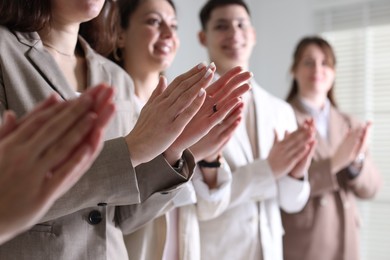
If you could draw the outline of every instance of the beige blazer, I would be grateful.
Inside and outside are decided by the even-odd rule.
[[[124,137],[134,126],[133,85],[129,76],[113,63],[97,54],[80,38],[79,43],[85,54],[88,70],[88,87],[105,81],[116,88],[115,102],[117,107],[117,112],[106,134],[106,141],[102,152],[91,168],[71,190],[58,200],[39,224],[0,247],[0,259],[128,259],[121,232],[129,233],[159,214],[160,210],[177,194],[182,184],[188,182],[194,169],[194,161],[190,152],[185,152],[185,168],[180,175],[172,169],[162,156],[136,168],[132,167]],[[19,117],[53,93],[57,93],[65,100],[73,98],[77,95],[70,87],[51,55],[45,50],[37,33],[24,33],[12,32],[0,25],[0,114],[7,109],[13,109]],[[146,200],[150,202],[146,208],[140,203]]]
[[[331,105],[329,120],[329,141],[324,139],[317,133],[317,146],[312,164],[309,170],[309,178],[311,189],[310,200],[301,212],[293,214],[282,213],[283,224],[285,229],[284,244],[285,260],[359,260],[359,218],[355,198],[369,199],[373,197],[381,185],[381,178],[368,153],[366,157],[363,168],[359,176],[352,180],[348,179],[345,169],[334,176],[330,170],[330,158],[334,153],[348,129],[357,125],[357,121],[346,115],[341,113]],[[299,123],[309,116],[302,107],[298,100],[294,100],[292,104]]]
[[[256,143],[260,151],[260,159],[254,159],[246,127],[244,121],[239,125],[232,138],[227,144],[223,151],[224,157],[231,170],[232,178],[231,189],[227,196],[228,202],[224,210],[220,209],[217,215],[199,222],[201,243],[201,259],[208,260],[250,260],[260,259],[262,253],[263,260],[283,260],[282,243],[283,230],[280,213],[280,207],[290,212],[297,212],[303,208],[309,196],[309,185],[307,180],[300,181],[287,176],[276,181],[266,159],[273,144],[275,129],[280,137],[284,136],[285,131],[293,132],[297,126],[293,110],[287,103],[275,97],[268,93],[253,81],[252,89],[255,106]],[[198,200],[198,208],[205,210],[212,207],[217,202],[205,200],[199,193]]]

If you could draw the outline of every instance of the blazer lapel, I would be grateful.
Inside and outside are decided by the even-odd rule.
[[[271,113],[268,113],[268,109],[272,109],[272,106],[267,105],[267,100],[264,96],[263,90],[261,88],[256,82],[252,82],[252,88],[255,106],[256,120],[257,144],[258,146],[259,158],[264,158],[268,157],[269,151],[273,145],[274,139],[274,135],[273,128],[271,132],[270,132],[269,126],[274,119],[270,118]]]
[[[105,70],[101,60],[98,59],[99,56],[96,55],[93,50],[84,39],[80,36],[79,39],[79,43],[83,49],[84,51],[87,63],[87,69],[88,73],[87,78],[87,87],[92,87],[103,82],[104,82],[112,86],[113,84],[111,75]]]
[[[72,89],[68,84],[58,66],[54,60],[51,56],[44,48],[40,39],[39,35],[36,33],[25,33],[15,32],[16,35],[20,42],[31,47],[26,54],[29,59],[33,65],[46,81],[50,87],[60,95],[64,100],[70,99],[75,97],[76,95]]]
[[[245,121],[242,121],[239,126],[237,130],[236,129],[236,133],[233,137],[232,140],[235,144],[236,147],[240,147],[248,163],[249,162],[253,161],[253,156],[251,147],[249,139],[247,133],[246,128]]]
[[[330,110],[329,123],[329,136],[330,148],[333,155],[335,148],[336,150],[344,138],[345,135],[348,129],[351,128],[350,122],[341,113],[337,112],[335,108],[332,106]]]

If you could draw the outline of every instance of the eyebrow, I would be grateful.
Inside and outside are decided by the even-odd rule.
[[[249,19],[240,17],[236,18],[230,19],[223,18],[219,18],[214,22],[217,23],[224,23],[232,21],[236,21],[236,20],[241,22],[244,21],[249,21]]]
[[[156,11],[147,11],[149,12],[145,12],[144,15],[145,16],[152,14],[158,15],[159,17],[163,18],[163,16],[160,12]],[[177,21],[177,16],[176,15],[174,16],[169,20],[173,21]]]

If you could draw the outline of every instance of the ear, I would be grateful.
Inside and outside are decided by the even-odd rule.
[[[198,39],[201,44],[205,47],[206,47],[207,43],[205,31],[203,30],[199,32],[198,35]]]
[[[254,45],[258,44],[257,43],[257,36],[255,28],[252,26],[251,29],[252,32]]]
[[[121,28],[122,29],[119,29],[117,40],[117,47],[120,48],[124,48],[125,46],[125,30]]]

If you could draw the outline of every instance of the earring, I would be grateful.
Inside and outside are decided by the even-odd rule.
[[[122,57],[121,49],[120,48],[116,48],[116,46],[113,52],[113,57],[116,61],[121,62],[123,58]]]

